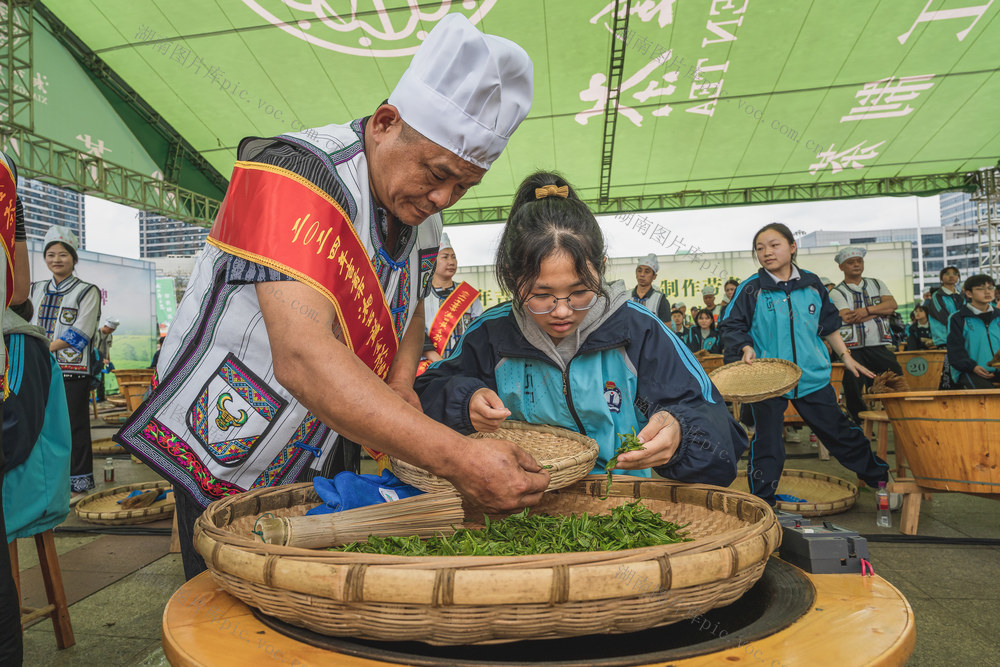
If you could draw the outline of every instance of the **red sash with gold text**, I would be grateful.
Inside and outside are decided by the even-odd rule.
[[[464,315],[481,293],[468,283],[464,282],[459,284],[440,306],[428,331],[428,335],[439,355],[443,355],[452,334]],[[417,375],[421,374],[431,364],[425,360],[418,365]]]
[[[16,223],[16,184],[8,166],[2,158],[0,158],[0,237],[2,237],[2,245],[6,258],[5,270],[6,274],[6,289],[4,299],[5,308],[10,305],[14,284],[13,262],[14,252],[14,240]]]
[[[333,303],[347,347],[377,375],[384,380],[397,351],[398,343],[386,299],[367,253],[353,225],[339,204],[320,188],[300,175],[273,165],[238,161],[225,198],[207,241],[226,252],[278,270],[315,289]],[[385,456],[365,446],[376,461]]]
[[[371,370],[384,379],[395,355],[398,345],[386,300],[367,253],[346,213],[329,195],[300,175],[277,166],[237,161],[226,197],[207,240],[226,252],[278,270],[315,289],[333,304],[343,332],[344,342]]]

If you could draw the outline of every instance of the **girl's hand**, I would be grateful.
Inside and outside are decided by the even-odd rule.
[[[977,375],[986,379],[994,379],[995,373],[991,370],[979,365],[975,365],[973,372]]]
[[[744,346],[743,351],[742,361],[748,365],[752,363],[756,357],[755,351],[752,346]]]
[[[512,414],[506,409],[499,396],[491,389],[485,387],[476,391],[469,400],[469,413],[470,419],[476,431],[487,433],[495,432],[503,421]]]
[[[627,452],[618,456],[617,469],[641,469],[665,465],[669,462],[679,446],[681,439],[681,433],[679,423],[669,412],[661,411],[656,413],[650,418],[649,422],[637,435],[639,441],[643,444],[645,449]]]
[[[846,370],[850,371],[856,377],[860,377],[860,375],[870,378],[874,378],[876,374],[854,360],[850,354],[846,354],[841,358]]]

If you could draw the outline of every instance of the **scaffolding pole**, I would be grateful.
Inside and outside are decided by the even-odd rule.
[[[979,266],[979,272],[988,274],[996,280],[1000,264],[1000,209],[1000,170],[992,169],[977,172],[979,186],[970,198],[975,208],[977,227]]]

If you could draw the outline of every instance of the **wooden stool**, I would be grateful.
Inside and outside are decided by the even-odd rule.
[[[52,620],[57,645],[60,650],[74,645],[75,641],[68,609],[58,557],[54,542],[53,533],[50,529],[34,535],[42,576],[48,602],[47,606],[35,609],[22,606],[20,620],[23,627],[34,620],[48,616]],[[17,539],[8,544],[13,573],[19,601],[21,600]]]
[[[870,442],[872,436],[874,423],[879,423],[877,435],[877,455],[885,461],[887,457],[888,432],[890,427],[889,418],[884,410],[861,411],[859,415],[863,420],[863,431]],[[895,473],[897,477],[903,477],[906,465],[905,456],[902,449],[897,442],[895,447],[896,465]]]

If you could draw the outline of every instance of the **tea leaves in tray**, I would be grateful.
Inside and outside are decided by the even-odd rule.
[[[607,499],[609,494],[613,472],[617,465],[619,455],[626,452],[639,450],[643,450],[644,446],[640,443],[633,427],[631,434],[619,434],[621,445],[616,449],[615,454],[605,466],[605,470],[607,477],[605,492],[601,499]]]
[[[566,516],[528,515],[528,509],[499,521],[492,521],[486,516],[484,529],[459,529],[452,535],[423,539],[416,537],[382,537],[370,536],[367,542],[354,542],[337,549],[349,552],[417,556],[505,556],[592,551],[611,551],[690,541],[683,529],[687,524],[679,525],[666,521],[637,501],[611,509],[611,515],[592,516],[588,514]]]

